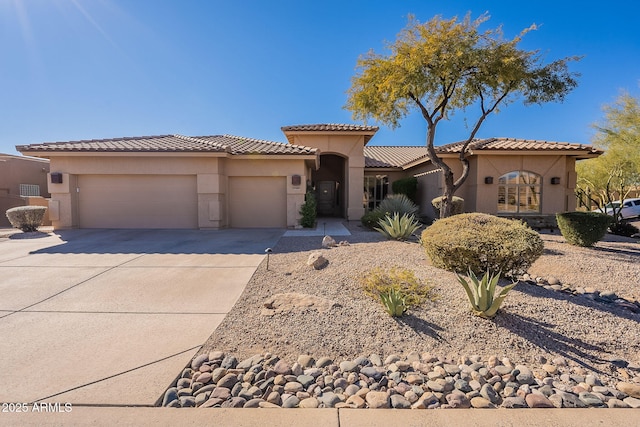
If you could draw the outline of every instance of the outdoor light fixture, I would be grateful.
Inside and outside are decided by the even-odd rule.
[[[51,178],[51,183],[58,184],[64,183],[63,182],[63,177],[62,173],[56,172],[50,174]]]
[[[486,176],[484,180],[485,184],[493,184],[493,177],[491,176]]]
[[[560,177],[552,177],[550,182],[551,182],[552,185],[556,185],[560,184]]]
[[[301,184],[301,176],[299,175],[292,175],[291,180],[293,186],[300,186]]]
[[[266,270],[269,270],[269,256],[272,252],[272,250],[271,248],[267,248],[266,247],[265,252],[267,255],[267,259]]]

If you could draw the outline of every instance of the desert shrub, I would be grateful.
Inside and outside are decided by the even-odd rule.
[[[410,177],[404,178],[392,182],[392,190],[394,194],[403,194],[407,196],[411,200],[415,202],[416,198],[418,182],[416,177]]]
[[[640,232],[640,229],[632,224],[627,222],[619,222],[617,223],[612,223],[609,227],[609,231],[613,234],[623,236],[630,237]]]
[[[422,233],[421,242],[434,266],[459,273],[463,273],[470,270],[479,275],[485,272],[501,273],[511,276],[524,273],[543,252],[544,244],[538,233],[521,222],[480,213],[466,213],[442,219],[436,221]]]
[[[421,227],[420,223],[413,215],[403,214],[401,217],[397,212],[392,215],[387,215],[383,218],[379,220],[378,227],[374,227],[374,229],[382,234],[389,239],[405,241],[414,234],[413,233]]]
[[[307,192],[305,198],[305,203],[301,207],[300,212],[301,216],[301,225],[306,228],[313,228],[315,225],[317,213],[317,205],[315,196],[313,192]]]
[[[374,299],[382,301],[381,295],[388,295],[394,290],[396,294],[396,298],[402,297],[404,305],[408,308],[420,306],[428,300],[433,300],[436,298],[431,285],[421,283],[415,276],[411,270],[394,267],[386,271],[381,268],[376,268],[366,273],[360,280],[363,289],[366,294]]]
[[[24,232],[30,232],[37,231],[37,228],[42,224],[44,217],[47,208],[42,206],[19,206],[7,210],[6,215],[9,221],[14,228],[18,228]]]
[[[452,215],[456,215],[460,214],[464,212],[464,199],[457,196],[453,196],[452,203]],[[440,196],[433,199],[431,203],[434,208],[435,212],[436,218],[440,218],[440,210],[444,196]]]
[[[386,311],[390,316],[395,317],[399,317],[403,316],[408,309],[406,302],[406,296],[400,291],[392,287],[387,293],[381,293],[380,296],[381,302]]]
[[[563,236],[569,244],[585,247],[593,246],[596,242],[602,239],[606,233],[608,227],[614,219],[605,213],[593,212],[568,212],[566,213],[560,213],[556,214],[558,226]]]
[[[366,213],[361,218],[361,222],[364,226],[373,230],[378,225],[379,221],[385,217],[386,213],[376,209],[373,210]]]
[[[499,294],[496,297],[496,286],[500,278],[500,274],[491,274],[488,272],[480,279],[471,271],[468,272],[469,281],[458,275],[458,280],[464,288],[467,294],[471,307],[472,312],[478,316],[485,318],[491,318],[495,316],[500,306],[511,289],[516,286],[517,282],[513,283],[502,288]]]
[[[395,194],[386,197],[380,204],[376,209],[380,211],[389,215],[396,213],[401,214],[413,215],[417,214],[419,207],[404,194]]]

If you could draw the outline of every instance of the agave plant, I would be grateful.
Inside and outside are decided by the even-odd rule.
[[[387,215],[378,222],[379,226],[373,228],[378,231],[390,239],[399,240],[406,240],[421,227],[420,223],[416,219],[414,215],[403,214],[401,217],[398,213],[395,213],[391,216]]]
[[[457,278],[464,288],[471,304],[472,311],[477,315],[484,318],[491,318],[495,316],[497,311],[511,289],[516,286],[517,282],[513,283],[502,288],[501,292],[496,296],[496,286],[500,278],[500,273],[493,275],[488,272],[480,279],[469,269],[469,274],[470,283],[458,274]]]
[[[383,305],[388,314],[393,317],[400,317],[406,312],[408,307],[406,303],[405,296],[402,291],[395,288],[391,288],[388,292],[384,293],[380,293],[380,297]]]
[[[404,194],[394,194],[387,197],[381,201],[377,209],[388,214],[398,213],[401,214],[414,215],[418,213],[419,207]]]

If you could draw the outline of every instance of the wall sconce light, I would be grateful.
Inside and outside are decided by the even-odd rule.
[[[552,185],[556,185],[560,184],[560,177],[552,177],[551,179],[551,183]]]
[[[55,184],[59,184],[63,183],[63,177],[62,173],[56,172],[50,174],[51,179],[51,183]]]
[[[493,184],[493,177],[491,176],[486,176],[484,180],[485,184]]]
[[[292,175],[291,180],[292,186],[300,186],[301,184],[301,176],[299,175]]]

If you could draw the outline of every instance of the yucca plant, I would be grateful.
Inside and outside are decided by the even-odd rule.
[[[500,278],[500,273],[494,275],[487,272],[480,280],[470,268],[468,274],[471,284],[461,276],[457,275],[459,281],[465,289],[473,312],[477,315],[484,318],[491,318],[495,316],[500,306],[506,297],[509,291],[515,287],[518,282],[515,282],[502,288],[501,292],[496,296],[496,286]]]
[[[414,215],[418,213],[419,207],[411,200],[404,194],[395,194],[388,196],[382,200],[377,208],[380,211],[389,214],[397,213],[401,214]]]
[[[416,219],[414,215],[403,214],[401,217],[398,213],[395,213],[391,216],[387,215],[378,222],[379,226],[373,228],[384,235],[389,239],[400,240],[406,240],[421,227],[420,223]]]
[[[388,314],[393,317],[400,317],[407,311],[408,307],[406,303],[406,298],[402,291],[395,288],[391,288],[386,292],[380,293],[381,302]]]

